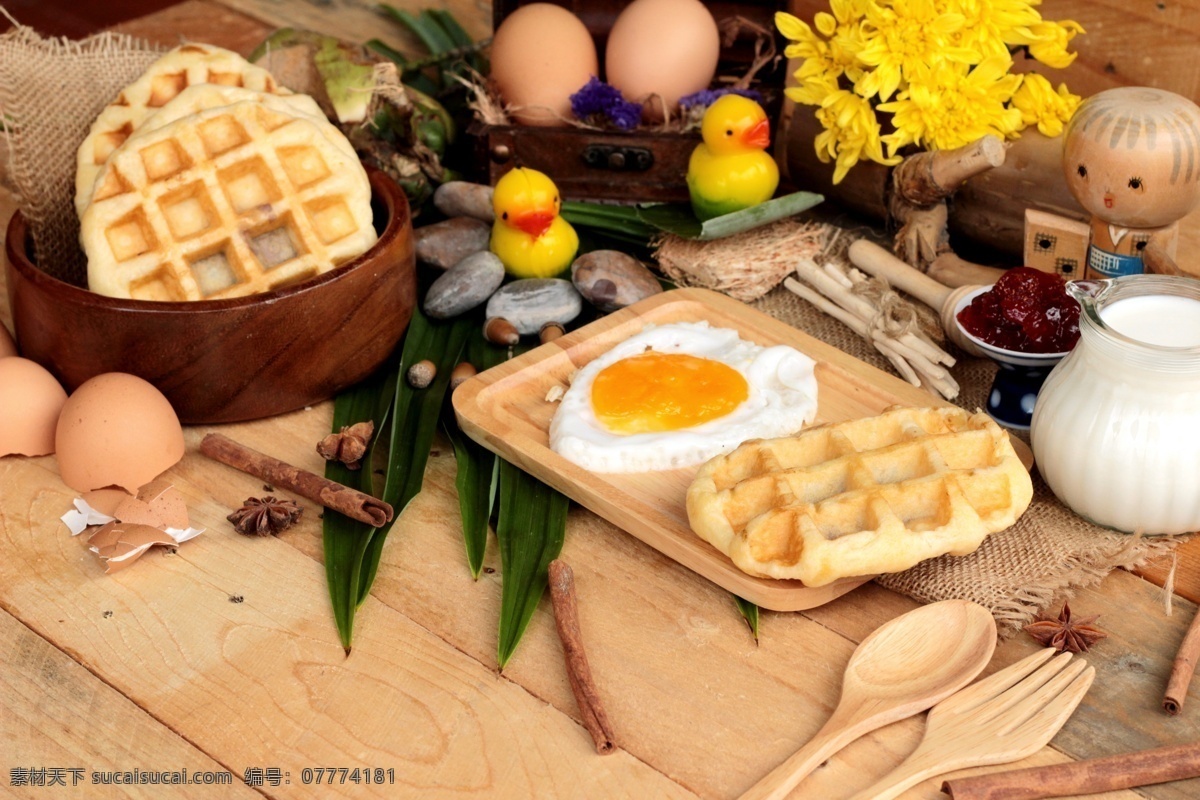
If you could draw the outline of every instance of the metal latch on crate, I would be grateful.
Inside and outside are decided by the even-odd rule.
[[[654,162],[654,154],[648,149],[636,147],[605,145],[590,145],[584,149],[582,157],[585,163],[594,168],[618,171],[644,171],[650,169]]]

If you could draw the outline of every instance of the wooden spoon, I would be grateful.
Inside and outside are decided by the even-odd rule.
[[[949,600],[927,605],[893,619],[870,634],[855,650],[846,668],[840,701],[831,717],[813,739],[744,794],[741,800],[778,800],[784,797],[820,764],[862,735],[930,708],[968,684],[986,667],[996,646],[997,632],[993,616],[980,605],[962,600]]]

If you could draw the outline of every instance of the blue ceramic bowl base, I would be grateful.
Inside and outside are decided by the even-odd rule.
[[[987,404],[987,413],[1000,424],[1007,427],[1020,430],[1029,430],[1037,394],[1054,365],[1043,367],[1018,366],[996,362],[999,367],[989,393]]]

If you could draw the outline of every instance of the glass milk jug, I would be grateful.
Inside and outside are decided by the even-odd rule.
[[[1165,534],[1200,530],[1200,281],[1184,277],[1143,275],[1068,284],[1068,291],[1081,303],[1080,340],[1072,352],[1051,372],[1038,396],[1032,420],[1031,439],[1038,469],[1057,497],[1077,514],[1097,524],[1126,532]]]

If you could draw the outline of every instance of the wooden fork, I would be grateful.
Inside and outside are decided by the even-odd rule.
[[[1091,685],[1095,669],[1079,659],[1072,663],[1070,652],[1054,657],[1054,648],[1046,648],[964,689],[938,704],[929,712],[924,737],[914,752],[898,767],[871,787],[855,795],[851,800],[890,800],[909,788],[929,778],[966,768],[1007,763],[1030,756],[1045,746],[1061,728],[1074,711]]]

